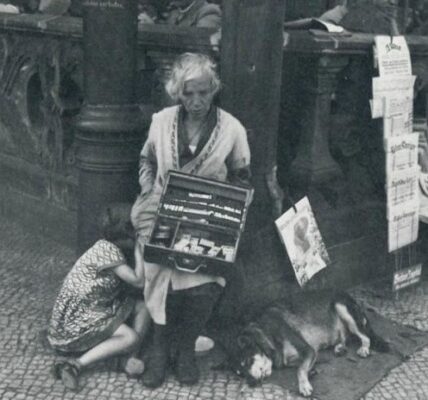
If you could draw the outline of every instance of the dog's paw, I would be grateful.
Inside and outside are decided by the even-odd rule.
[[[344,344],[340,343],[334,347],[334,354],[337,356],[342,356],[346,354],[347,350],[346,346]]]
[[[310,396],[312,394],[313,390],[313,388],[309,381],[308,380],[302,381],[299,381],[299,390],[300,394],[306,397]]]
[[[370,354],[370,349],[367,347],[361,346],[357,351],[357,353],[360,357],[365,358],[369,356]]]

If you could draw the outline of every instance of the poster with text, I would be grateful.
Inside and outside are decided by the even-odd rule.
[[[375,44],[379,74],[382,77],[387,77],[405,75],[411,75],[412,72],[410,54],[405,37],[403,36],[396,36],[394,37],[390,36],[380,35],[375,37]]]
[[[393,174],[397,173],[398,171],[411,170],[415,170],[418,165],[418,145],[419,137],[418,133],[412,133],[412,134],[395,137],[391,137],[384,140],[384,144],[386,155],[386,172],[387,180]]]
[[[419,201],[412,202],[414,203],[409,202],[404,204],[393,207],[388,207],[387,211],[388,215],[388,251],[391,252],[415,242],[418,238],[419,218]]]
[[[396,172],[392,174],[387,175],[387,182],[386,186],[387,198],[387,204],[389,208],[404,204],[408,202],[413,203],[419,198],[419,168],[410,169]]]

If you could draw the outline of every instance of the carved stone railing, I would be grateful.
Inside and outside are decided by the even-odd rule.
[[[344,70],[353,60],[364,59],[365,65],[361,63],[353,68],[359,68],[362,79],[360,86],[370,87],[370,76],[364,74],[363,67],[368,67],[373,63],[372,56],[373,35],[367,34],[354,33],[350,36],[315,36],[309,32],[303,31],[289,31],[286,35],[284,50],[287,62],[284,71],[284,80],[290,79],[294,81],[293,92],[283,92],[293,102],[297,100],[299,106],[294,109],[294,118],[300,120],[300,129],[296,152],[287,172],[291,174],[291,182],[297,185],[307,187],[313,184],[321,184],[342,175],[342,170],[330,153],[329,138],[331,127],[331,105],[334,98]],[[428,37],[408,36],[407,40],[414,65],[428,60]],[[359,100],[368,106],[369,97]],[[291,68],[291,73],[287,70],[287,66]]]

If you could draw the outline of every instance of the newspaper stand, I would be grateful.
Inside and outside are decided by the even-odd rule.
[[[252,189],[178,172],[170,171],[160,200],[157,212],[148,241],[145,246],[144,255],[145,261],[169,266],[178,270],[192,273],[201,272],[221,276],[225,276],[230,273],[236,258],[241,237],[244,228],[251,197]]]
[[[420,170],[418,164],[418,144],[420,140],[419,135],[413,124],[413,106],[415,77],[412,73],[412,68],[409,50],[404,36],[390,36],[380,35],[375,37],[375,44],[374,48],[375,62],[379,72],[379,77],[373,77],[373,98],[371,102],[373,119],[383,117],[383,132],[385,153],[387,214],[388,224],[388,251],[390,255],[388,265],[393,261],[392,291],[398,299],[398,294],[402,289],[413,287],[420,280],[422,268],[417,251],[418,245],[419,211],[419,182]]]

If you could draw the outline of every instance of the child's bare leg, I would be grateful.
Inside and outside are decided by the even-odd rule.
[[[135,349],[129,356],[125,361],[124,366],[124,370],[130,377],[137,376],[142,374],[144,370],[144,364],[140,357],[140,351],[142,342],[147,333],[150,326],[151,318],[146,307],[144,302],[141,300],[137,300],[135,307],[135,311],[133,323],[133,327],[135,331],[139,336],[139,340],[135,347]]]
[[[135,307],[135,314],[133,324],[134,331],[139,335],[139,345],[141,345],[148,331],[151,322],[151,318],[147,308],[143,300],[137,300]]]
[[[83,367],[85,367],[96,362],[124,353],[134,348],[134,347],[140,339],[134,330],[125,324],[121,324],[118,328],[109,339],[108,339],[89,350],[77,359],[77,362]]]

